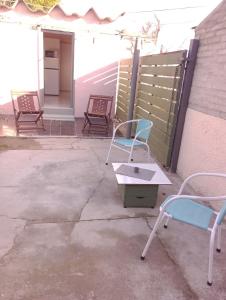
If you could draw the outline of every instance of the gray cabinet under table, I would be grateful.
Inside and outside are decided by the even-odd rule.
[[[140,185],[134,184],[119,184],[118,187],[121,196],[123,201],[124,207],[149,207],[154,208],[157,200],[158,189],[158,185],[150,185],[144,184],[146,185],[138,184]]]

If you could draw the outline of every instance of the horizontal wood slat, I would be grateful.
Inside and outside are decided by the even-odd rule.
[[[140,107],[149,112],[152,114],[157,115],[159,118],[164,120],[167,121],[169,117],[169,113],[154,105],[152,105],[148,103],[146,103],[142,101],[137,101],[136,107]]]
[[[132,58],[127,58],[129,59],[122,59],[120,62],[120,66],[123,65],[131,65],[132,63]]]
[[[122,122],[126,121],[127,120],[127,116],[126,112],[119,107],[117,107],[117,111],[116,112],[118,119]]]
[[[157,85],[163,87],[171,88],[178,84],[179,78],[169,77],[157,77],[153,76],[141,75],[139,79],[140,82],[149,84],[150,85]]]
[[[156,116],[154,114],[150,114],[139,107],[136,107],[135,112],[135,118],[143,118],[151,120],[158,129],[167,134],[171,131],[172,126],[173,125],[165,121],[160,119]]]
[[[128,111],[128,103],[123,101],[118,100],[117,105],[125,111]]]
[[[119,74],[119,78],[122,78],[130,80],[131,78],[131,73],[127,72],[122,73],[124,72],[120,72]]]
[[[183,58],[183,51],[175,51],[177,52],[165,53],[160,54],[145,56],[141,57],[140,62],[141,65],[179,65],[181,62]]]
[[[137,94],[137,103],[139,103],[139,101],[144,101],[145,103],[149,103],[158,107],[166,111],[167,112],[174,111],[174,106],[175,108],[176,102],[174,101],[172,101],[168,99],[161,98],[145,93],[140,90]]]
[[[140,70],[140,74],[146,75],[145,74],[153,75],[170,76],[174,76],[178,67],[176,66],[145,66],[141,65]]]
[[[122,72],[126,72],[131,73],[132,71],[132,66],[130,65],[120,65],[119,71]]]
[[[121,84],[119,84],[118,90],[123,93],[129,94],[130,92],[130,86]]]
[[[167,166],[169,165],[168,152],[168,148],[166,147],[161,148],[161,146],[152,139],[149,145],[150,145],[151,153],[153,154],[157,161],[161,162],[162,165]]]
[[[153,87],[153,86],[142,83],[139,83],[138,91],[139,93],[139,90],[142,90],[143,92],[150,93],[155,96],[159,97],[160,98],[165,98],[170,100],[174,98],[175,94],[176,94],[174,90],[173,92],[173,89],[162,88],[158,87]]]
[[[167,145],[169,145],[171,141],[170,140],[170,135],[167,134],[158,129],[156,126],[154,126],[152,127],[151,136],[155,136],[155,138],[158,138],[163,143]]]
[[[123,77],[119,77],[119,84],[126,85],[126,86],[130,85],[130,79],[124,77],[123,79]]]

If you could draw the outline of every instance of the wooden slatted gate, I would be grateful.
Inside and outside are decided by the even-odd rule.
[[[120,61],[119,69],[118,86],[117,100],[116,113],[116,117],[122,122],[126,121],[128,117],[128,113],[130,97],[130,87],[132,71],[132,59],[125,59]]]
[[[173,143],[177,118],[180,102],[180,98],[182,83],[184,72],[184,68],[187,52],[186,50],[174,52],[140,57],[138,80],[136,90],[136,100],[134,110],[134,119],[143,118],[152,120],[154,124],[150,141],[150,145],[152,153],[159,162],[166,167],[170,167]],[[130,95],[130,80],[131,76],[132,60],[122,60],[120,63],[116,117],[121,121],[127,120]]]

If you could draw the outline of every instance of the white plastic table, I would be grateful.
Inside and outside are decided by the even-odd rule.
[[[124,207],[154,207],[156,203],[159,185],[167,185],[172,184],[171,182],[160,168],[156,163],[112,163],[113,168],[116,176],[119,189],[124,202]],[[115,173],[116,171],[122,164],[125,165],[151,170],[155,172],[151,180],[143,180],[135,177],[131,177]]]

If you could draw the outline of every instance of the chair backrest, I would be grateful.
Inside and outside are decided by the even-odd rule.
[[[188,183],[190,181],[196,177],[205,177],[205,176],[214,178],[215,176],[215,180],[217,178],[222,178],[226,179],[226,173],[222,173],[206,172],[198,172],[200,173],[195,173],[187,177],[182,184],[179,190],[178,195],[182,194],[185,187]],[[207,200],[223,200],[224,202],[222,208],[221,208],[215,221],[218,225],[220,225],[226,215],[226,195],[220,195],[218,196],[205,196],[201,198],[205,199],[204,198]]]
[[[16,110],[20,112],[25,112],[38,111],[40,110],[40,106],[38,94],[36,91],[11,91],[13,107],[15,111]]]
[[[108,116],[110,117],[112,106],[113,100],[113,96],[94,95],[90,95],[87,107],[87,113],[101,116]]]
[[[140,131],[141,131],[138,136],[138,139],[147,140],[149,138],[151,130],[152,125],[153,127],[153,122],[149,120],[145,119],[140,119],[138,122],[136,129],[136,133],[134,134],[136,134]]]

